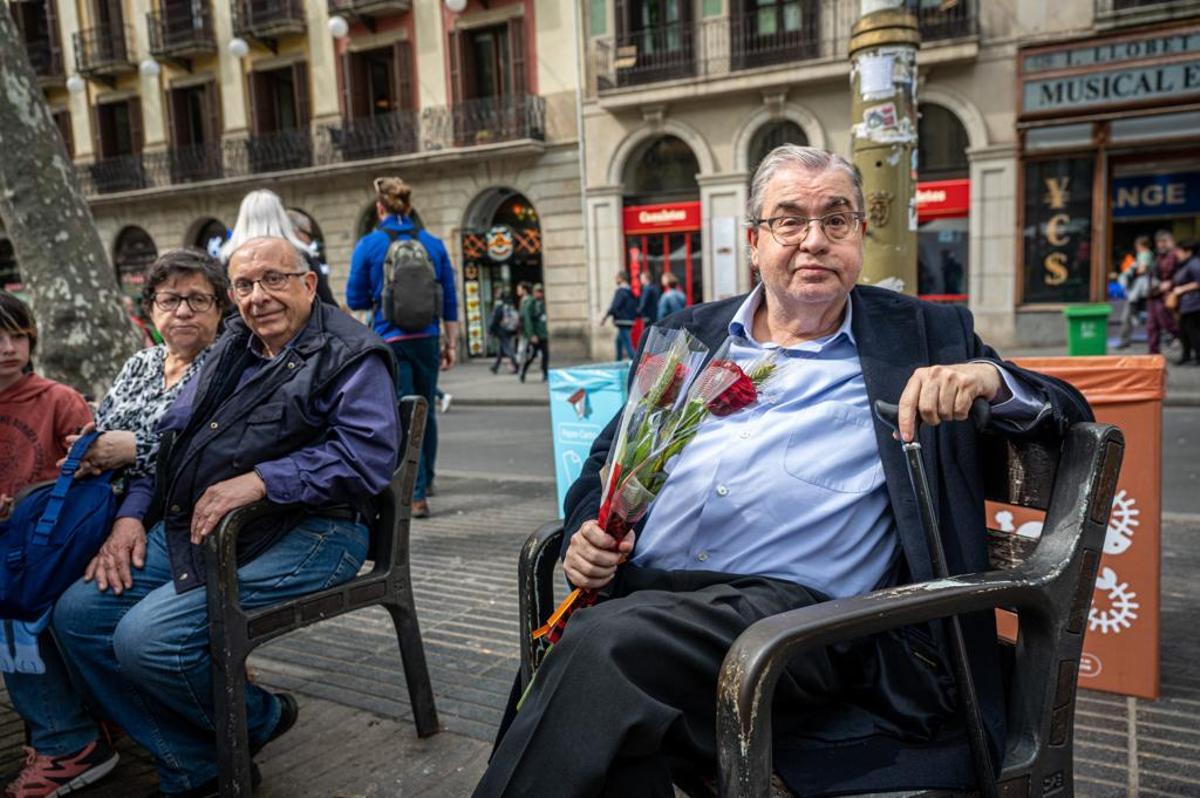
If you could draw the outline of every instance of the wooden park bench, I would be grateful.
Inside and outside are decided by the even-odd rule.
[[[752,798],[791,794],[773,772],[771,701],[777,680],[789,662],[807,648],[838,643],[900,627],[968,613],[1005,609],[1018,614],[1018,640],[1001,645],[1007,713],[1007,742],[1001,766],[987,790],[1005,798],[1052,796],[1065,798],[1073,794],[1073,728],[1078,668],[1091,598],[1124,449],[1123,434],[1113,426],[1089,423],[1072,426],[1060,448],[1037,440],[984,436],[985,494],[991,501],[1046,511],[1042,534],[1036,541],[1010,533],[987,531],[992,570],[887,589],[790,611],[758,621],[741,634],[725,657],[717,690],[719,759],[717,779],[676,784],[689,795]],[[562,520],[545,524],[528,539],[520,554],[521,677],[524,688],[545,654],[545,645],[530,636],[552,613],[563,530]],[[893,795],[949,795],[942,791],[889,793]],[[965,741],[947,743],[970,757]]]
[[[369,521],[371,528],[367,559],[373,563],[371,570],[340,585],[281,603],[250,610],[243,609],[238,601],[236,547],[239,531],[255,519],[280,510],[279,506],[261,502],[230,512],[205,544],[215,718],[221,798],[247,798],[251,795],[250,752],[247,735],[245,697],[245,665],[247,657],[258,646],[277,637],[318,622],[373,605],[386,607],[394,623],[418,736],[427,737],[437,733],[439,725],[413,598],[409,551],[411,501],[427,416],[427,402],[423,397],[408,396],[400,401],[400,413],[405,435],[401,447],[403,458],[390,484],[378,500],[379,515]]]

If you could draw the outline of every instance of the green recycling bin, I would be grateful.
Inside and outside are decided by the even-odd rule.
[[[1112,306],[1105,304],[1090,304],[1064,307],[1063,311],[1067,324],[1068,355],[1073,356],[1105,355],[1107,351],[1108,321]]]

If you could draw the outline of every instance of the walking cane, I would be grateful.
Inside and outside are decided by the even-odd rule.
[[[950,642],[951,664],[967,729],[969,743],[980,792],[982,798],[996,798],[998,794],[984,725],[972,674],[969,668],[965,642],[959,619],[957,615],[942,619]],[[935,577],[941,579],[949,576],[938,520],[922,456],[922,448],[915,435],[913,442],[900,444],[906,459],[907,469],[917,502]],[[894,431],[898,431],[899,406],[876,399],[874,406],[877,417]],[[971,406],[970,419],[980,431],[987,425],[990,415],[990,407],[986,400],[979,398]]]

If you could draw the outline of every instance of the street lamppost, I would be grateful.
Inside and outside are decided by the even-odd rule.
[[[861,0],[861,17],[853,27],[850,44],[852,104],[851,133],[853,162],[862,176],[868,226],[862,281],[871,284],[882,283],[911,294],[918,293],[916,180],[917,164],[916,53],[921,41],[917,18],[908,10],[906,0]]]

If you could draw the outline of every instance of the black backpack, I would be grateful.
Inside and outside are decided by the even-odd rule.
[[[379,304],[384,319],[401,330],[418,331],[438,322],[441,316],[443,301],[443,287],[437,279],[436,270],[427,251],[416,235],[416,229],[412,235],[379,226],[375,229],[384,231],[390,240],[383,266],[383,285]]]

